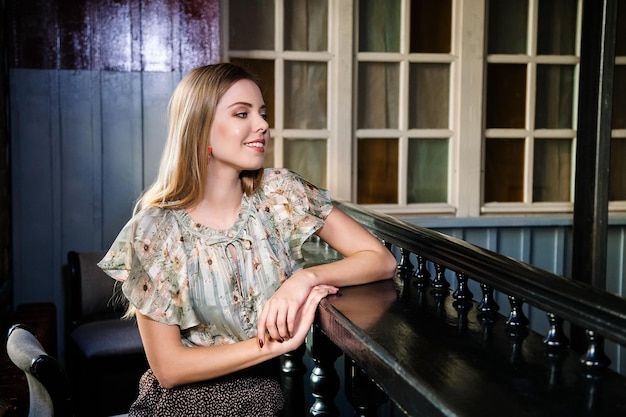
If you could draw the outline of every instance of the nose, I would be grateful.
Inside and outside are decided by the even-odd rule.
[[[266,119],[261,116],[259,116],[260,121],[257,129],[257,132],[260,132],[265,133],[269,128],[269,124]]]

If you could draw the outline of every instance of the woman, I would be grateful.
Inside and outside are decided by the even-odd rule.
[[[249,416],[277,415],[283,404],[279,382],[259,365],[301,346],[310,327],[319,301],[342,286],[371,282],[392,276],[396,263],[389,251],[354,220],[332,205],[328,195],[293,172],[283,169],[261,169],[269,136],[266,109],[257,79],[240,67],[225,63],[196,68],[183,78],[175,90],[169,104],[169,130],[157,180],[141,196],[132,219],[126,225],[99,266],[122,284],[122,291],[130,303],[128,316],[135,314],[150,367],[140,382],[140,394],[130,410],[130,416],[178,415]],[[314,232],[345,257],[330,264],[302,268],[301,245]]]

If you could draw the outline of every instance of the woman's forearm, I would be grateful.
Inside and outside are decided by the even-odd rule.
[[[179,327],[158,322],[137,312],[137,320],[146,355],[150,366],[160,384],[165,388],[171,388],[180,385],[212,379],[245,369],[296,349],[303,343],[313,322],[317,306],[322,298],[335,291],[328,286],[317,286],[312,289],[296,319],[293,338],[279,341],[265,335],[259,339],[255,338],[231,344],[212,346],[188,347],[182,344]]]

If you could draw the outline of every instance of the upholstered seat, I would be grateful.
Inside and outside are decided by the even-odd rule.
[[[104,257],[105,251],[89,252],[77,252],[73,251],[68,253],[68,262],[65,276],[66,300],[66,356],[68,370],[79,415],[98,416],[94,412],[104,415],[125,412],[137,395],[139,379],[148,366],[136,321],[122,318],[126,308],[118,283],[102,271],[96,264]]]
[[[131,320],[109,319],[85,323],[77,327],[71,334],[71,338],[83,355],[87,358],[92,358],[100,356],[139,354],[143,354],[143,348],[142,343],[135,320]]]

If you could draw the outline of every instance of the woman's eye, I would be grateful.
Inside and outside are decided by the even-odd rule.
[[[235,114],[237,115],[235,116],[242,118],[247,118],[248,113],[246,112],[240,112]]]
[[[266,114],[261,114],[261,117],[265,120],[269,119],[268,118],[268,115]]]

